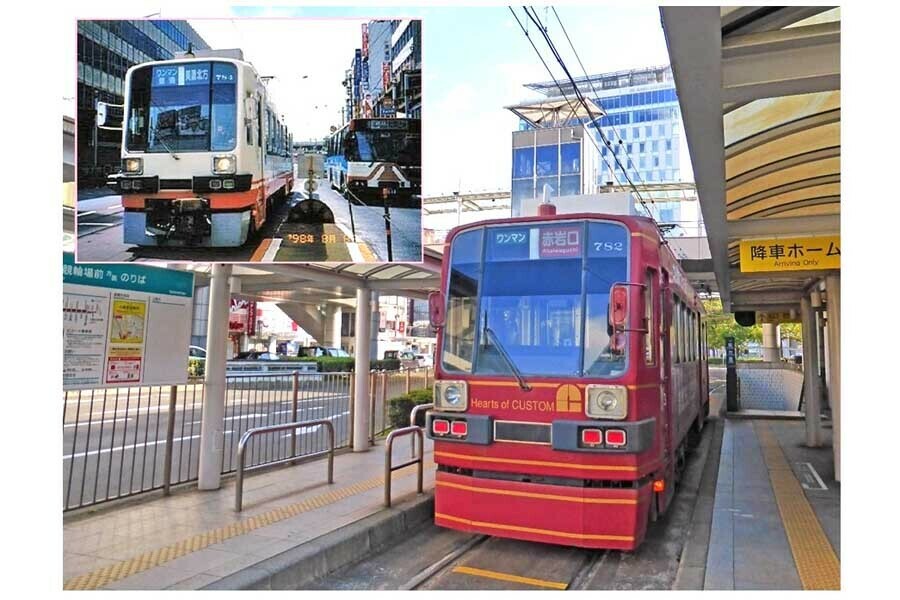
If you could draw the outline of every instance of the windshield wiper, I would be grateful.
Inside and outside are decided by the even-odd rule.
[[[521,389],[528,392],[532,389],[523,376],[509,355],[496,334],[487,324],[487,314],[485,311],[484,316],[484,325],[483,330],[493,342],[500,354],[511,370],[516,378]]]

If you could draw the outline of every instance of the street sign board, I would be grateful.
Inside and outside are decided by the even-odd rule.
[[[192,312],[193,273],[131,264],[105,264],[75,263],[72,253],[63,253],[63,338],[64,346],[63,389],[76,389],[186,383]]]
[[[799,315],[796,314],[792,317],[790,312],[756,312],[756,322],[759,323],[775,324],[786,323],[798,323],[801,321]]]
[[[740,245],[740,264],[741,272],[772,272],[833,269],[840,269],[840,235],[741,240]]]

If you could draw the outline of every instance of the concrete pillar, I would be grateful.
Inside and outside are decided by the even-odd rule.
[[[817,330],[816,315],[811,303],[811,298],[801,298],[802,343],[803,347],[804,392],[805,419],[806,429],[806,445],[810,447],[820,447],[822,435],[820,416],[820,399],[818,361],[817,353],[818,343],[816,338]],[[812,294],[818,295],[818,290],[814,290]]]
[[[369,425],[371,416],[369,402],[369,381],[370,347],[369,343],[372,321],[372,294],[369,289],[357,289],[357,302],[355,320],[355,367],[354,371],[355,383],[355,396],[352,400],[354,404],[353,417],[353,452],[359,452],[369,451]]]
[[[340,305],[331,304],[326,306],[326,312],[324,329],[325,333],[324,337],[326,346],[340,348],[341,344],[342,309]]]
[[[226,384],[226,363],[228,336],[228,323],[230,303],[229,284],[228,280],[232,270],[232,264],[213,264],[209,298],[209,312],[207,338],[207,354],[205,370],[205,388],[200,436],[199,471],[198,488],[202,490],[212,490],[219,489],[223,457],[223,436]]]
[[[780,360],[780,347],[778,329],[777,324],[762,323],[762,342],[763,360],[766,362],[776,362]]]
[[[827,331],[828,341],[828,360],[830,375],[829,395],[831,400],[833,445],[835,476],[835,481],[840,481],[840,429],[841,419],[840,404],[841,382],[840,377],[841,365],[840,354],[841,350],[840,339],[840,275],[828,275],[825,280],[826,286]]]
[[[383,357],[378,354],[378,335],[380,324],[379,293],[371,290],[371,304],[372,310],[371,315],[369,341],[369,350],[370,356],[374,361]],[[357,336],[358,340],[366,339],[359,336],[359,331],[357,331]]]

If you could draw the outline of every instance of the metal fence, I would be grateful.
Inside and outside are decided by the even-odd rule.
[[[63,395],[63,508],[70,510],[194,480],[198,478],[200,435],[204,387],[201,382],[186,385],[65,391]],[[240,436],[249,428],[326,418],[334,424],[337,449],[351,444],[351,409],[352,373],[298,373],[227,375],[222,447],[223,453],[222,473],[232,473],[236,468],[236,453]],[[246,450],[246,466],[257,466],[295,456],[299,458],[322,451],[327,446],[327,436],[322,425],[256,436]],[[419,369],[370,373],[373,434],[386,430],[388,400],[407,391],[427,387],[433,380],[430,369]]]

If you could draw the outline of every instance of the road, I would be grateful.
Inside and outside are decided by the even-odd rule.
[[[305,179],[297,179],[287,202],[275,210],[273,215],[261,229],[257,240],[239,248],[176,248],[138,247],[123,243],[121,196],[93,191],[77,201],[77,259],[81,262],[117,262],[141,260],[190,260],[204,262],[246,262],[250,261],[307,262],[385,262],[390,255],[393,261],[419,262],[422,258],[421,209],[391,208],[388,217],[392,226],[389,252],[386,234],[384,209],[380,207],[353,206],[321,179],[318,184],[319,199],[332,210],[335,224],[311,225],[291,223],[287,220],[290,205],[301,200]]]

